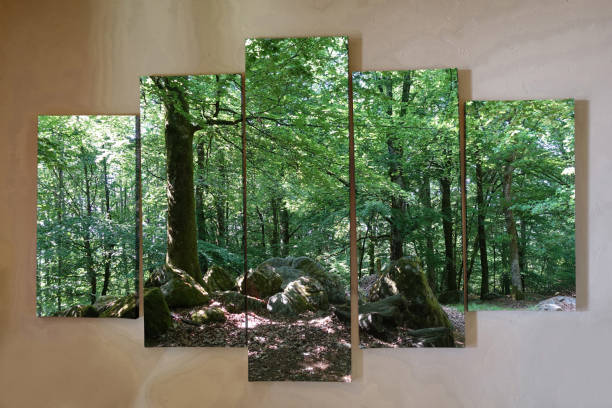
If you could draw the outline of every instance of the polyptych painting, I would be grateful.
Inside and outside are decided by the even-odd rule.
[[[134,116],[39,116],[38,125],[37,258],[37,289],[36,308],[38,316],[105,317],[138,318],[138,265],[137,247],[138,237],[137,174],[136,149],[139,142]]]
[[[245,346],[245,298],[238,290],[238,281],[244,272],[243,217],[241,75],[188,75],[184,76],[153,76],[141,78],[142,175],[143,181],[143,241],[145,346]]]
[[[462,347],[464,343],[464,316],[461,304],[462,273],[461,264],[461,208],[457,79],[457,69],[355,72],[353,78],[355,161],[359,295],[360,347]]]
[[[350,381],[351,365],[349,288],[350,281],[349,258],[349,217],[348,56],[347,37],[319,37],[315,38],[251,39],[246,41],[248,273],[244,290],[248,297],[248,356],[250,381]]]
[[[526,100],[522,101],[471,101],[466,105],[466,128],[468,249],[467,266],[470,310],[512,310],[516,309],[558,311],[575,310],[575,167],[574,142],[574,100]]]

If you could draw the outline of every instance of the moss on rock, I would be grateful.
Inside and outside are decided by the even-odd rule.
[[[144,315],[145,339],[151,339],[156,338],[165,333],[172,326],[172,321],[169,309],[161,291],[159,288],[146,288],[144,291]]]
[[[404,317],[409,328],[416,329],[435,327],[443,327],[452,328],[451,324],[446,314],[439,303],[428,284],[427,279],[420,265],[418,259],[411,257],[404,257],[392,262],[383,270],[383,275],[387,275],[392,280],[396,283],[397,289],[408,301],[408,306]]]
[[[99,298],[93,306],[99,313],[100,317],[132,318],[138,318],[139,307],[138,298],[134,295],[129,295],[122,297],[107,296]]]
[[[201,324],[207,324],[221,322],[221,323],[226,321],[226,317],[224,312],[220,308],[214,307],[207,307],[190,312],[190,319],[196,323]]]
[[[205,287],[209,292],[234,290],[237,289],[236,283],[230,273],[221,266],[214,265],[207,271],[203,278]]]
[[[243,313],[245,310],[245,301],[249,312],[259,312],[266,309],[266,303],[262,300],[233,291],[226,291],[222,292],[217,292],[213,294],[213,298],[223,305],[228,312],[233,313]]]
[[[169,280],[160,287],[168,307],[172,308],[177,307],[190,307],[203,305],[209,302],[210,298],[206,290],[189,275],[181,270],[175,269],[165,271],[169,276]]]

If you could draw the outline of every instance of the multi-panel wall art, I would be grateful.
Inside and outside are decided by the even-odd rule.
[[[248,304],[249,381],[351,381],[349,281],[349,227],[348,46],[346,37],[316,37],[318,38],[252,39],[246,40],[246,59],[248,266],[246,293],[254,299]]]
[[[38,316],[99,317],[138,318],[138,259],[136,245],[138,241],[137,182],[136,146],[139,142],[134,116],[39,116],[38,125],[37,277],[37,291],[36,308]]]
[[[245,346],[245,300],[238,290],[239,280],[243,273],[243,233],[241,75],[190,75],[186,76],[154,76],[141,78],[142,173],[143,181],[143,246],[145,342],[146,346]]]
[[[456,69],[355,72],[353,76],[357,242],[359,289],[360,294],[359,311],[360,341],[362,347],[462,347],[464,343],[464,314],[460,305],[461,269],[461,213],[459,175],[459,137]]]
[[[522,101],[473,101],[466,104],[466,133],[468,252],[467,265],[470,310],[511,310],[515,309],[564,311],[575,310],[575,203],[574,100],[526,100]]]
[[[349,72],[347,37],[247,39],[245,74],[145,76],[140,79],[140,116],[40,116],[38,137],[37,316],[138,317],[138,276],[142,260],[145,347],[248,347],[248,381],[351,381],[351,272],[356,279],[360,347],[364,348],[429,347],[463,347],[465,343],[464,304],[471,310],[575,310],[575,211],[574,100],[474,101],[466,103],[466,144],[459,133],[458,78],[456,69]],[[356,219],[349,217],[351,186],[355,192]],[[354,174],[350,172],[351,139],[354,143]],[[349,124],[351,97],[353,102],[352,135]],[[460,169],[465,156],[465,180]]]

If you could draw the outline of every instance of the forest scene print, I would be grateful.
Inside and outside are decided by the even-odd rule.
[[[244,289],[248,297],[248,347],[249,381],[351,381],[349,230],[348,45],[347,37],[312,37],[314,38],[250,39],[246,41],[246,85],[248,273]]]
[[[461,200],[459,164],[459,125],[456,69],[354,72],[353,79],[358,267],[359,285],[359,326],[361,347],[464,347],[464,314],[456,304],[460,302],[462,285],[461,254]]]
[[[153,76],[141,78],[142,175],[143,183],[143,246],[145,345],[161,347],[208,347],[245,346],[246,325],[245,316],[246,297],[238,291],[244,268],[244,248],[242,166],[242,107],[241,76],[237,74],[219,75]]]
[[[473,101],[466,103],[466,161],[468,252],[467,262],[469,310],[513,310],[572,311],[576,308],[575,289],[575,165],[574,142],[574,100]]]
[[[39,316],[138,318],[139,260],[137,254],[139,236],[138,201],[138,152],[140,142],[134,116],[38,116],[37,247],[36,311]]]

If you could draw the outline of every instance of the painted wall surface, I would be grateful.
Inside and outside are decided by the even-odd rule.
[[[612,5],[608,0],[476,1],[293,0],[173,1],[16,1],[0,0],[0,407],[147,407],[236,406],[265,407],[309,406],[322,407],[385,407],[408,406],[439,407],[612,407],[609,391],[612,362],[612,191],[610,187],[612,139]],[[353,383],[247,383],[247,349],[144,349],[142,320],[78,319],[36,319],[35,314],[36,129],[37,114],[134,114],[138,112],[138,76],[149,74],[236,72],[244,71],[243,40],[249,36],[349,35],[352,70],[459,67],[460,99],[576,98],[577,289],[579,310],[575,313],[493,312],[468,313],[468,348],[460,349],[353,350]]]

